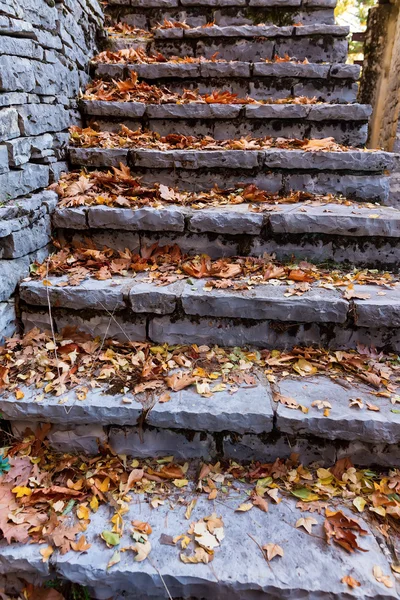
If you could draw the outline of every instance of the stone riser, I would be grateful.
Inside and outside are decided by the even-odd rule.
[[[183,160],[172,160],[165,151],[156,153],[135,151],[130,154],[128,162],[133,167],[132,172],[146,184],[161,183],[173,187],[196,191],[210,189],[216,185],[223,189],[234,186],[239,182],[245,184],[255,184],[260,188],[271,192],[285,194],[293,190],[307,191],[318,194],[341,194],[351,199],[364,200],[387,203],[389,192],[389,177],[382,173],[351,171],[324,172],[316,171],[312,168],[301,170],[277,168],[243,168],[244,164],[238,158],[236,164],[221,164],[220,168],[195,167],[193,163],[187,168],[182,168]],[[70,159],[73,166],[98,167],[118,166],[122,162],[126,164],[127,150],[99,152],[95,149],[76,148],[70,150]],[[160,168],[160,161],[165,157],[165,168]],[[188,159],[190,151],[182,154],[182,158]],[[250,164],[251,153],[247,151],[246,155]],[[345,157],[350,162],[350,153]]]
[[[266,136],[277,137],[294,137],[300,139],[317,139],[332,137],[339,143],[356,147],[363,147],[367,141],[368,129],[368,122],[354,121],[307,122],[306,120],[260,119],[231,119],[227,120],[217,119],[210,120],[204,119],[139,119],[133,120],[125,117],[122,122],[133,131],[142,127],[158,133],[163,136],[172,133],[177,133],[188,136],[193,135],[199,137],[208,135],[218,140],[233,139],[244,136],[262,137]],[[112,119],[87,115],[87,123],[94,119],[102,131],[120,131],[121,118],[116,117]]]
[[[136,318],[131,310],[117,312],[96,310],[70,310],[53,307],[52,311],[55,328],[60,332],[72,323],[80,330],[88,333],[94,337],[107,335],[121,341],[132,340],[174,344],[214,344],[226,346],[243,346],[250,345],[263,348],[289,350],[296,346],[323,346],[333,350],[357,349],[359,345],[371,346],[388,351],[400,351],[400,328],[386,327],[373,328],[331,323],[297,323],[276,321],[232,319],[213,317],[185,317],[178,314],[163,316],[142,314]],[[21,306],[22,314],[22,321],[25,331],[37,327],[49,329],[50,323],[47,311],[31,306]]]
[[[282,79],[260,76],[253,79],[247,78],[204,78],[190,79],[166,78],[162,79],[144,78],[149,82],[161,86],[165,86],[173,92],[182,93],[186,89],[198,89],[201,94],[210,93],[215,90],[228,90],[242,98],[248,96],[256,100],[262,100],[268,98],[276,100],[293,96],[305,96],[309,98],[315,98],[322,102],[346,102],[351,103],[356,101],[358,90],[358,84],[351,80],[298,79],[290,78]],[[121,65],[104,65],[105,69],[99,64],[95,76],[103,76],[104,72],[110,73],[115,72],[114,78],[125,78],[130,70],[136,70],[136,65],[131,65],[126,69]]]
[[[82,424],[74,426],[53,425],[46,438],[51,448],[64,453],[82,453],[96,456],[104,444],[108,445],[114,453],[139,459],[148,458],[159,458],[172,455],[178,461],[198,459],[208,462],[222,459],[239,461],[260,461],[269,463],[279,459],[288,459],[294,453],[299,454],[299,462],[306,466],[316,461],[332,464],[344,457],[349,457],[356,466],[370,468],[375,465],[386,467],[400,467],[400,452],[397,444],[371,443],[341,440],[333,441],[311,436],[291,436],[275,430],[267,434],[238,434],[234,432],[209,433],[201,431],[130,426],[109,426]],[[27,427],[34,431],[41,422],[25,421],[10,421],[11,430],[17,439],[22,437]]]
[[[301,23],[305,25],[314,24],[334,24],[334,10],[330,8],[304,7],[288,6],[281,8],[270,6],[245,6],[239,0],[235,6],[191,6],[171,8],[129,7],[108,7],[107,13],[113,22],[123,22],[142,29],[149,30],[165,20],[185,22],[192,27],[198,27],[213,22],[219,26],[242,25],[257,25],[262,23],[268,25],[286,26]]]
[[[277,260],[288,261],[294,257],[298,260],[327,261],[352,266],[398,270],[400,263],[400,239],[391,238],[364,236],[356,238],[344,235],[329,235],[321,233],[312,233],[294,234],[265,232],[261,235],[253,235],[243,234],[235,235],[212,233],[196,233],[188,231],[184,233],[164,232],[127,232],[103,229],[78,232],[72,229],[68,230],[57,229],[54,235],[65,242],[70,241],[83,244],[88,237],[100,248],[106,246],[123,251],[126,247],[137,253],[144,246],[149,246],[156,242],[162,245],[178,243],[183,252],[193,255],[206,253],[214,259],[229,256],[261,256],[265,253],[276,255]],[[73,227],[72,221],[69,227]]]
[[[341,63],[346,61],[348,47],[347,40],[329,35],[321,35],[321,36],[293,38],[289,37],[275,38],[270,39],[258,37],[253,39],[249,38],[211,38],[178,40],[164,39],[155,39],[149,42],[138,42],[127,37],[123,38],[113,37],[109,39],[108,48],[112,51],[128,48],[142,48],[150,54],[161,52],[167,59],[174,56],[185,57],[200,57],[211,58],[217,53],[218,58],[229,60],[255,61],[263,59],[271,60],[277,55],[282,57],[286,54],[299,60],[307,59],[314,63]]]

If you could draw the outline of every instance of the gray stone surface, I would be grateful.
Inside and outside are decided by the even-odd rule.
[[[53,215],[52,220],[52,224],[54,228],[79,229],[77,230],[87,229],[88,226],[87,221],[87,214],[89,209],[82,207],[78,207],[76,208],[60,208],[56,209]]]
[[[146,207],[132,210],[124,208],[112,208],[101,206],[88,208],[88,221],[89,227],[134,231],[139,230],[156,231],[160,230],[171,231],[183,231],[185,226],[184,217],[184,212],[181,208],[172,206],[158,209],[150,208]]]
[[[204,291],[205,280],[197,280],[191,285],[186,285],[183,290],[182,297],[182,303],[185,313],[191,315],[234,318],[263,319],[285,321],[345,323],[347,316],[348,304],[337,291],[318,288],[314,288],[300,296],[293,296],[285,297],[289,286],[256,286],[252,289],[243,291],[236,291],[232,289],[215,289],[211,291]]]
[[[320,151],[286,150],[273,149],[264,151],[264,166],[283,169],[287,168],[305,170],[312,170],[313,169],[325,171],[345,170],[348,171],[382,172],[386,169],[390,169],[392,162],[392,158],[390,153],[378,151],[374,152],[357,150],[351,150],[346,152]]]
[[[173,313],[176,308],[177,300],[181,295],[184,282],[180,281],[166,286],[157,286],[153,283],[142,282],[139,276],[133,283],[130,289],[129,296],[129,301],[131,308],[134,313],[144,313],[167,314]]]
[[[388,600],[397,597],[396,587],[387,588],[373,577],[373,567],[378,565],[393,582],[386,546],[381,547],[366,520],[358,517],[361,527],[371,533],[362,538],[360,545],[368,551],[343,555],[334,544],[328,545],[324,539],[323,528],[324,515],[313,514],[318,523],[313,529],[314,537],[294,526],[301,513],[295,509],[296,499],[289,499],[271,507],[267,514],[261,511],[238,514],[233,512],[247,497],[243,490],[230,494],[213,508],[205,496],[200,496],[192,515],[193,521],[215,510],[224,522],[225,538],[216,550],[212,566],[201,564],[185,564],[179,559],[180,548],[159,544],[161,534],[173,537],[186,532],[189,523],[185,517],[186,506],[175,505],[173,510],[168,503],[154,511],[139,495],[124,520],[128,522],[138,518],[138,506],[141,520],[151,523],[153,530],[151,537],[152,549],[150,561],[135,563],[129,553],[121,553],[121,561],[111,569],[105,569],[115,549],[106,549],[98,534],[109,525],[110,510],[103,508],[91,516],[91,522],[85,535],[92,547],[88,553],[68,553],[53,560],[54,570],[60,576],[89,587],[90,593],[99,599],[134,600],[146,589],[147,598],[161,599],[166,596],[164,582],[173,598],[186,597],[218,598],[222,600],[238,600],[250,596],[257,600],[264,597],[277,598],[298,598],[303,596],[311,600],[349,596],[340,580],[350,572],[354,578],[361,582],[361,586],[352,590],[351,597],[367,600]],[[284,550],[284,557],[276,559],[270,569],[266,568],[265,559],[252,539],[245,532],[260,542],[278,543]],[[120,546],[131,545],[128,526]],[[345,513],[354,518],[353,513],[345,509]]]
[[[157,403],[147,415],[146,422],[155,427],[170,429],[183,429],[212,432],[225,431],[232,431],[238,433],[261,433],[271,431],[273,426],[273,415],[271,403],[271,395],[269,387],[259,381],[255,386],[241,386],[235,393],[231,394],[226,390],[222,392],[217,392],[210,398],[203,397],[190,388],[171,394],[171,400],[164,403]]]
[[[322,233],[335,235],[362,236],[377,236],[395,238],[400,237],[400,211],[389,208],[382,208],[378,206],[371,208],[365,208],[357,206],[349,206],[334,204],[328,204],[316,207],[298,204],[282,208],[280,212],[275,212],[269,215],[269,222],[273,232],[298,234],[311,233]]]
[[[0,111],[0,141],[8,140],[13,138],[17,138],[20,134],[18,123],[18,115],[17,111],[13,108],[2,108]]]
[[[11,259],[20,258],[40,249],[49,244],[51,239],[50,224],[50,216],[46,214],[28,225],[28,227],[14,231],[2,239],[0,245],[0,258]]]
[[[77,166],[82,165],[99,167],[116,166],[118,167],[120,163],[127,165],[128,150],[122,148],[118,149],[84,148],[77,148],[69,147],[69,157],[72,164]]]
[[[216,455],[216,449],[214,440],[212,436],[203,432],[183,432],[176,430],[147,428],[141,431],[137,428],[130,427],[120,428],[112,427],[109,432],[109,444],[113,451],[120,455],[122,454],[138,458],[147,458],[162,457],[172,455],[178,460],[184,460],[200,458],[204,460],[212,460]]]
[[[119,278],[103,281],[89,278],[77,286],[64,285],[68,282],[66,277],[50,277],[46,279],[52,285],[45,285],[42,280],[34,280],[21,284],[20,289],[20,297],[28,304],[39,306],[47,306],[49,301],[54,306],[73,309],[77,310],[85,308],[92,308],[100,310],[108,310],[115,311],[126,309],[125,296],[129,293],[129,288],[132,283],[130,279]]]
[[[261,231],[264,219],[262,213],[250,213],[246,205],[239,205],[235,206],[227,206],[207,209],[205,208],[193,212],[190,218],[188,227],[189,231],[198,232],[210,232],[234,235],[247,234],[258,235]]]
[[[400,415],[392,412],[393,406],[388,398],[381,398],[371,393],[372,389],[364,385],[352,383],[351,387],[347,388],[328,378],[319,376],[312,378],[285,379],[277,384],[276,389],[283,396],[293,398],[300,404],[310,409],[306,415],[300,410],[291,409],[281,403],[276,404],[277,419],[276,426],[282,432],[295,435],[314,435],[318,437],[334,440],[360,440],[370,443],[380,443],[397,444],[400,439]],[[324,416],[323,411],[310,405],[317,400],[328,401],[332,407],[328,417]],[[363,401],[364,408],[349,407],[349,400],[358,398]],[[378,412],[367,409],[367,402],[380,408]]]
[[[81,101],[83,112],[88,115],[101,116],[109,116],[125,118],[142,117],[146,110],[146,106],[144,103],[136,102],[132,102],[102,101],[98,100],[88,101]]]
[[[14,301],[10,300],[7,302],[0,302],[0,345],[6,337],[12,337],[16,331],[17,327],[17,321]]]
[[[376,286],[368,285],[370,286],[362,286],[362,291],[366,294],[370,294],[371,297],[366,299],[353,299],[354,309],[354,315],[355,323],[361,327],[370,327],[375,328],[380,326],[391,327],[400,327],[400,288],[383,289]]]

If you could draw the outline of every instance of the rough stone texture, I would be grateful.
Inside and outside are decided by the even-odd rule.
[[[89,227],[114,229],[121,230],[139,230],[156,231],[160,230],[171,231],[184,231],[184,211],[178,207],[167,207],[159,209],[147,208],[146,207],[134,210],[129,210],[122,208],[110,208],[98,206],[88,209],[88,221]]]
[[[210,292],[203,290],[206,280],[197,280],[191,285],[186,285],[183,290],[182,299],[183,308],[186,314],[193,315],[234,318],[263,319],[285,321],[318,322],[345,323],[349,304],[343,300],[339,292],[317,288],[306,292],[300,297],[296,296],[284,297],[289,287],[285,286],[255,286],[252,290],[238,291],[230,289],[214,289]]]
[[[276,403],[277,417],[276,426],[282,432],[300,436],[305,433],[329,439],[358,440],[370,443],[380,443],[397,444],[400,439],[400,416],[390,410],[394,407],[387,398],[380,398],[371,393],[371,389],[364,385],[352,383],[348,388],[325,377],[313,377],[315,378],[289,379],[283,380],[277,384],[277,390],[281,395],[293,398],[300,404],[310,409],[306,415],[300,410],[290,409],[281,403]],[[316,400],[329,401],[332,407],[328,417],[323,415],[323,411],[310,405]],[[365,406],[361,409],[349,406],[349,399],[361,398]],[[372,411],[367,409],[367,402],[380,408],[379,412]]]
[[[72,429],[68,429],[68,427],[53,425],[47,435],[47,439],[53,449],[62,452],[83,452],[89,454],[97,454],[102,445],[107,441],[107,436],[104,429],[101,425],[93,424],[88,425],[78,425]],[[24,420],[19,421],[14,421],[11,423],[13,435],[17,438],[22,438],[26,430],[30,430],[34,433],[36,428],[38,427],[38,423]]]
[[[141,457],[161,457],[172,455],[179,460],[186,460],[196,458],[201,458],[204,460],[212,460],[216,454],[215,442],[212,436],[206,433],[194,432],[183,432],[175,430],[161,429],[149,429],[141,430],[131,427],[119,428],[111,427],[109,434],[109,438],[108,442],[113,451],[120,455],[122,454],[138,458]]]
[[[87,80],[86,68],[87,62],[96,50],[97,29],[102,23],[102,9],[96,0],[67,0],[61,3],[44,0],[9,0],[8,2],[0,1],[0,142],[5,142],[0,147],[0,204],[10,205],[17,197],[20,206],[33,204],[27,195],[43,188],[56,179],[60,171],[65,169],[64,154],[65,137],[68,126],[80,123],[75,99],[80,87],[84,87]],[[15,285],[23,274],[28,275],[29,255],[34,251],[47,246],[50,240],[50,204],[43,213],[43,203],[39,203],[24,219],[14,218],[12,225],[1,220],[0,231],[0,259],[16,259],[15,262],[0,260],[0,273],[7,275],[7,279],[1,277],[0,288],[0,298],[4,300],[14,291]]]
[[[159,543],[160,534],[175,537],[188,529],[188,522],[184,515],[187,507],[177,503],[172,510],[168,502],[154,511],[142,496],[137,496],[138,503],[132,503],[125,517],[127,523],[137,518],[140,505],[140,520],[150,522],[153,528],[151,561],[134,562],[128,552],[121,554],[121,561],[111,569],[106,568],[115,549],[106,549],[99,535],[108,525],[111,511],[102,507],[94,514],[85,534],[87,541],[93,545],[88,553],[68,553],[63,556],[55,555],[52,559],[52,574],[88,587],[91,596],[98,599],[133,600],[139,598],[145,588],[147,598],[160,599],[166,597],[164,583],[172,597],[212,598],[217,597],[222,600],[238,600],[249,597],[259,600],[266,597],[273,599],[306,597],[310,600],[319,600],[323,598],[340,598],[348,594],[343,588],[342,578],[350,573],[362,585],[351,591],[351,597],[366,600],[390,600],[398,597],[396,587],[388,588],[377,582],[373,575],[373,567],[378,566],[394,581],[387,558],[389,551],[365,519],[358,517],[361,527],[371,534],[362,537],[360,545],[368,551],[344,555],[333,545],[326,544],[323,532],[324,515],[312,514],[318,523],[313,529],[313,537],[294,527],[298,513],[295,508],[296,499],[290,499],[270,508],[268,513],[252,511],[238,515],[233,512],[247,496],[242,489],[241,493],[229,494],[223,502],[215,505],[215,512],[222,517],[225,527],[225,538],[215,552],[212,570],[205,564],[185,564],[179,559],[180,549]],[[1,573],[20,571],[21,575],[48,572],[48,563],[42,563],[39,545],[15,545],[1,547]],[[268,539],[284,548],[284,557],[276,561],[271,569],[266,568],[265,560],[254,541],[244,531],[259,541],[263,531],[268,533]],[[193,520],[210,513],[210,501],[201,495],[193,512]],[[121,547],[130,546],[131,540],[127,527],[121,542]],[[344,509],[349,516],[355,517],[348,509]],[[307,552],[298,551],[306,545]]]
[[[3,343],[4,339],[8,337],[12,337],[16,331],[17,327],[16,315],[14,302],[10,300],[7,302],[0,302],[0,344]]]
[[[380,295],[383,291],[375,286],[363,286],[364,293],[370,294],[370,298],[364,299],[354,299],[354,303],[355,321],[358,326],[367,327],[376,327],[381,323],[387,327],[399,327],[400,323],[400,290],[398,287],[384,290],[385,295]]]

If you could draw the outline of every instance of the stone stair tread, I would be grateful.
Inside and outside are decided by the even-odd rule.
[[[124,6],[144,8],[175,8],[180,6],[185,8],[199,6],[221,7],[236,6],[261,6],[282,8],[287,7],[296,7],[301,6],[309,8],[334,8],[336,5],[336,0],[108,0],[108,6]]]
[[[194,170],[203,167],[241,168],[247,169],[262,166],[269,168],[300,170],[314,169],[322,171],[368,171],[383,172],[392,165],[393,158],[391,153],[382,151],[368,151],[352,149],[343,152],[335,151],[308,151],[293,149],[280,149],[276,148],[249,150],[233,150],[227,149],[209,150],[187,149],[183,150],[175,149],[162,150],[147,148],[109,148],[91,147],[87,148],[69,146],[69,156],[74,165],[101,166],[118,166],[122,162],[126,165],[128,160],[132,166],[152,168],[168,168],[184,166],[188,169]]]
[[[310,436],[323,440],[350,441],[355,440],[368,444],[398,444],[400,440],[400,416],[388,398],[377,396],[373,387],[354,381],[349,383],[341,379],[336,381],[321,374],[308,377],[295,377],[280,378],[271,386],[260,372],[255,371],[257,383],[249,386],[242,384],[234,394],[228,388],[209,397],[200,396],[193,387],[177,392],[169,391],[170,399],[166,402],[158,403],[162,390],[154,390],[153,407],[145,415],[146,426],[155,427],[159,430],[169,430],[216,433],[221,432],[238,435],[255,434]],[[122,401],[126,394],[104,392],[100,389],[89,389],[84,400],[77,400],[73,389],[58,397],[48,395],[37,400],[42,391],[21,385],[19,389],[25,394],[23,399],[16,401],[14,396],[3,394],[0,400],[0,409],[4,418],[13,422],[24,421],[27,425],[44,422],[60,425],[64,428],[84,425],[121,426],[136,427],[144,410],[143,405],[148,406],[149,398],[145,393],[135,395],[127,394],[132,403],[127,404]],[[324,410],[312,405],[315,401],[330,402],[329,416],[324,415]],[[280,397],[298,404],[297,410],[274,400]],[[355,398],[362,402],[362,408],[348,406]],[[375,406],[375,410],[367,409],[368,405]],[[300,407],[305,407],[309,412],[303,412]],[[77,391],[85,385],[84,380]]]
[[[340,204],[327,202],[317,206],[302,203],[273,205],[265,212],[251,212],[252,204],[226,205],[196,209],[175,205],[171,205],[155,208],[146,207],[135,209],[101,206],[87,206],[68,208],[57,208],[53,215],[53,225],[58,228],[89,229],[112,229],[130,231],[144,230],[149,231],[185,231],[197,233],[202,232],[236,235],[246,234],[259,235],[263,227],[269,226],[272,232],[293,234],[316,233],[356,237],[375,236],[393,238],[400,238],[400,209],[377,205],[363,206],[359,204]]]
[[[234,393],[229,393],[229,389],[214,394],[212,398],[203,397],[192,388],[187,388],[178,392],[170,391],[170,401],[158,403],[161,392],[153,390],[155,404],[146,415],[146,424],[163,429],[174,429],[213,432],[231,431],[237,434],[252,433],[258,434],[271,432],[273,425],[272,397],[270,387],[260,377],[255,385],[249,386],[243,385]],[[0,408],[3,412],[4,417],[12,421],[48,422],[65,426],[89,424],[136,426],[149,400],[148,393],[128,394],[131,404],[121,401],[127,394],[121,393],[111,393],[98,389],[90,389],[83,401],[78,400],[73,390],[59,397],[46,395],[43,400],[38,401],[41,390],[20,386],[25,398],[17,402],[13,396],[3,394],[0,398]]]
[[[137,73],[140,78],[157,79],[175,77],[187,78],[196,77],[249,77],[253,75],[275,77],[327,78],[328,76],[338,79],[350,79],[355,81],[359,78],[360,66],[341,63],[331,64],[283,62],[252,62],[240,61],[220,62],[206,61],[199,63],[182,63],[170,61],[160,63],[145,64],[137,63],[108,63],[96,62],[92,64],[98,76],[106,74],[108,69],[112,77],[116,76],[118,72],[122,75],[126,68]]]
[[[309,104],[303,104],[294,102],[282,103],[250,104],[241,104],[194,102],[184,104],[176,103],[167,103],[157,104],[132,101],[81,100],[84,113],[90,115],[115,117],[138,118],[146,116],[153,119],[183,118],[190,119],[233,119],[241,116],[248,119],[299,119],[307,121],[367,121],[373,109],[369,105],[357,104],[331,104],[327,103]]]
[[[309,290],[299,295],[286,295],[293,282],[287,281],[280,285],[257,285],[240,291],[233,288],[204,290],[209,279],[184,280],[162,286],[147,280],[145,273],[133,278],[116,277],[104,281],[89,277],[79,285],[66,285],[66,277],[48,276],[44,284],[41,280],[23,282],[20,287],[20,297],[28,304],[36,306],[48,306],[49,301],[55,308],[67,308],[77,310],[91,309],[116,312],[127,309],[134,315],[141,313],[164,315],[174,313],[181,303],[185,315],[240,319],[282,321],[308,323],[345,323],[354,310],[356,324],[360,327],[400,327],[400,286],[382,288],[376,285],[354,285],[354,298],[349,301],[343,297],[344,287],[337,289],[327,289],[312,283]],[[247,277],[236,281],[246,284]]]
[[[16,573],[21,576],[56,576],[88,587],[92,597],[103,600],[111,597],[115,600],[136,600],[146,589],[146,598],[160,600],[169,597],[178,598],[217,598],[223,600],[240,600],[246,597],[295,598],[306,597],[312,600],[327,597],[338,600],[346,596],[367,600],[391,600],[399,597],[396,587],[388,588],[376,581],[372,571],[376,565],[393,581],[387,556],[368,520],[357,514],[357,522],[369,533],[361,538],[360,546],[368,551],[348,554],[336,544],[326,544],[323,530],[324,514],[312,513],[317,522],[313,529],[313,537],[295,526],[297,519],[305,515],[295,508],[297,499],[288,498],[276,505],[272,505],[267,513],[257,509],[242,514],[233,511],[248,498],[245,492],[249,487],[243,486],[237,493],[231,491],[222,502],[211,502],[205,497],[178,490],[179,494],[189,500],[196,496],[197,502],[190,520],[185,519],[186,505],[176,502],[173,509],[168,501],[154,511],[143,495],[135,495],[124,518],[125,524],[138,519],[150,524],[153,531],[149,538],[152,548],[149,559],[142,562],[134,562],[132,552],[122,552],[119,564],[106,568],[116,548],[108,548],[100,538],[102,531],[111,529],[110,521],[113,511],[106,505],[90,515],[91,521],[84,535],[92,547],[86,553],[70,552],[62,556],[55,552],[47,563],[43,563],[40,551],[44,547],[37,544],[1,544],[0,567],[2,573]],[[182,551],[179,545],[171,546],[160,543],[161,535],[173,537],[186,533],[191,522],[214,513],[223,518],[225,537],[215,552],[212,564],[185,564],[178,558]],[[269,568],[255,540],[261,545],[272,542],[282,546],[285,556],[275,558]],[[362,584],[348,592],[347,586],[340,581],[349,574]],[[120,547],[131,546],[130,527],[125,528]],[[348,508],[344,508],[345,513],[354,520],[354,515]],[[190,555],[194,547],[190,544]]]

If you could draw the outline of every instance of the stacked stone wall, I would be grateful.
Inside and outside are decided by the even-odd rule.
[[[89,58],[96,52],[103,19],[102,8],[97,0],[0,0],[0,337],[11,334],[15,326],[15,309],[12,296],[18,281],[29,273],[29,265],[38,253],[42,255],[46,253],[50,240],[50,215],[55,203],[55,195],[43,189],[58,178],[60,173],[66,170],[65,153],[69,126],[81,122],[76,100],[80,88],[84,88],[88,78],[87,67]]]

